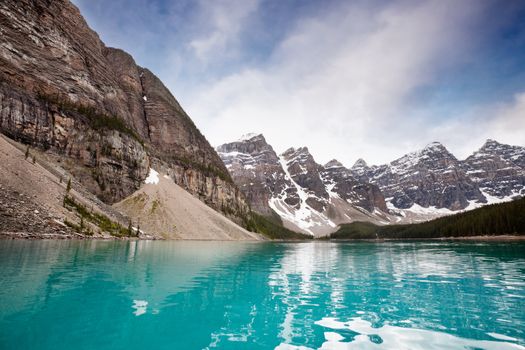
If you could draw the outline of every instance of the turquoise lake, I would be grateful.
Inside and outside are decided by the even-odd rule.
[[[126,241],[30,241],[0,240],[0,349],[356,349],[525,349],[525,243],[433,242],[334,243],[330,242],[274,243]]]

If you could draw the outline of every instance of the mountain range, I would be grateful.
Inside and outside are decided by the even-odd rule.
[[[261,134],[250,134],[214,149],[160,79],[148,69],[137,65],[132,56],[120,49],[107,47],[87,24],[77,7],[68,0],[5,0],[0,3],[0,186],[0,232],[38,235],[43,232],[62,237],[135,235],[146,238],[209,239],[262,239],[246,229],[279,238],[312,236],[323,236],[333,232],[342,224],[358,221],[366,221],[381,225],[416,222],[522,196],[525,192],[525,151],[524,147],[504,145],[491,140],[465,160],[459,160],[442,145],[437,142],[384,165],[370,167],[361,158],[350,169],[335,159],[319,165],[306,147],[291,148],[278,155]]]
[[[291,148],[278,155],[261,134],[247,134],[237,141],[221,145],[217,149],[228,170],[254,210],[263,215],[278,214],[286,227],[316,236],[326,235],[342,224],[358,221],[368,221],[376,224],[413,223],[476,208],[487,204],[508,201],[525,195],[525,147],[507,145],[490,140],[465,160],[459,160],[440,143],[434,142],[419,150],[408,154],[387,164],[370,166],[361,158],[349,169],[335,159],[323,165],[317,163],[306,147]]]

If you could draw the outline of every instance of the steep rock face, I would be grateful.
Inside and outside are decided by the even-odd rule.
[[[291,148],[285,151],[281,156],[283,168],[284,168],[294,182],[303,189],[306,194],[305,202],[312,208],[319,212],[324,212],[329,196],[325,186],[320,176],[322,168],[319,164],[316,163],[313,157],[309,152],[308,148],[304,147],[297,148],[299,149]]]
[[[359,179],[363,178],[366,182],[368,179],[367,175],[370,171],[370,167],[367,165],[366,161],[361,158],[359,158],[350,169],[353,176],[354,176]]]
[[[38,100],[8,86],[4,83],[0,83],[0,128],[3,133],[10,137],[46,150],[51,148],[56,154],[56,158],[86,187],[105,201],[110,202],[115,198],[122,198],[129,194],[130,189],[138,187],[147,173],[149,165],[149,158],[143,145],[130,135],[113,130],[93,130],[80,114],[73,111],[65,114],[52,104]],[[62,161],[62,157],[75,161]]]
[[[64,163],[89,189],[108,202],[115,202],[132,193],[146,176],[152,163],[162,165],[178,184],[215,208],[240,215],[248,209],[240,193],[233,183],[222,161],[164,85],[149,71],[136,65],[132,57],[121,50],[105,47],[96,33],[89,28],[76,7],[66,0],[48,1],[8,0],[0,3],[0,102],[1,108],[0,131],[13,138],[68,158]]]
[[[383,195],[377,186],[366,182],[362,182],[353,177],[352,172],[335,159],[325,164],[321,173],[321,177],[331,193],[334,193],[342,199],[357,206],[365,209],[371,213],[376,208],[384,212],[388,212]]]
[[[525,147],[513,146],[499,143],[493,140],[487,140],[483,146],[462,162],[463,168],[471,179],[477,184],[484,193],[490,196],[500,198],[525,195]]]
[[[249,134],[244,136],[239,140],[234,142],[222,145],[217,148],[219,154],[235,181],[237,185],[244,193],[253,210],[265,215],[272,215],[272,211],[268,204],[271,198],[285,192],[287,193],[286,199],[288,204],[292,206],[298,205],[299,199],[296,189],[291,184],[281,166],[279,158],[271,146],[266,141],[263,135]]]
[[[377,185],[391,204],[397,208],[406,209],[410,208],[415,204],[424,207],[446,208],[452,210],[458,210],[466,208],[472,202],[486,202],[485,198],[474,183],[461,168],[459,161],[440,143],[435,142],[430,144],[423,149],[406,155],[386,165],[371,167],[364,167],[355,173],[357,177],[365,177],[372,183]]]

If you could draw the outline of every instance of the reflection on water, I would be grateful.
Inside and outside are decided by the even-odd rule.
[[[201,242],[0,241],[0,349],[86,349],[101,348],[210,349],[214,348],[253,349],[525,349],[525,243],[469,243],[247,243]]]
[[[316,322],[316,324],[329,329],[341,331],[347,330],[357,334],[350,340],[346,340],[340,333],[334,332],[325,332],[326,341],[322,344],[321,349],[446,349],[463,349],[468,348],[498,350],[515,349],[523,349],[520,345],[484,340],[477,340],[461,338],[447,333],[425,330],[393,326],[386,324],[378,328],[373,328],[372,323],[362,319],[363,318],[356,317],[347,322],[340,322],[332,318],[325,318],[320,321]],[[508,337],[504,340],[516,340],[516,339]]]

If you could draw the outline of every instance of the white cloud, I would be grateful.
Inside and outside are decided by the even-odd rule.
[[[200,22],[206,29],[190,42],[189,45],[198,59],[204,63],[223,55],[232,55],[232,49],[238,45],[241,29],[245,26],[249,19],[255,12],[259,4],[259,0],[220,0],[211,2],[203,0],[199,3],[202,10]]]
[[[495,116],[489,123],[486,129],[488,135],[494,135],[490,137],[503,140],[512,144],[525,145],[525,92],[520,93],[515,95],[512,103],[503,105],[497,109]]]
[[[440,134],[445,135],[445,142],[450,145],[450,149],[459,159],[464,159],[483,144],[488,139],[494,139],[500,142],[515,145],[525,146],[525,91],[514,95],[511,101],[488,106],[472,108],[471,112],[467,116],[459,117],[453,122],[449,123],[445,129]],[[452,135],[461,135],[461,138],[449,137]]]
[[[359,157],[365,157],[375,163],[388,161],[433,140],[428,138],[437,129],[430,126],[428,116],[411,107],[408,100],[418,87],[429,84],[441,70],[467,59],[470,26],[479,16],[480,2],[431,0],[420,2],[393,2],[382,8],[357,6],[345,3],[321,17],[302,19],[276,48],[268,65],[244,70],[215,81],[202,84],[185,102],[185,106],[212,143],[217,144],[235,139],[241,134],[248,132],[263,132],[278,152],[290,146],[307,145],[320,163],[336,157],[348,165]]]
[[[140,6],[130,6],[127,0],[114,1],[108,9],[106,3],[74,0],[91,11],[91,23],[100,28],[111,45],[128,48],[140,64],[150,67],[165,82],[212,144],[216,145],[233,140],[248,132],[262,132],[279,153],[291,146],[307,145],[319,163],[335,157],[349,166],[359,157],[376,164],[389,161],[433,141],[441,141],[458,157],[465,157],[490,137],[502,142],[525,145],[524,97],[518,93],[512,101],[493,105],[486,103],[459,109],[445,98],[447,106],[423,105],[418,95],[424,87],[440,96],[457,96],[436,82],[443,73],[469,63],[483,63],[477,55],[478,45],[488,38],[494,40],[509,18],[504,11],[517,12],[495,1],[416,0],[323,2],[310,12],[287,8],[288,23],[267,27],[268,18],[277,7],[260,0],[183,1],[166,3],[167,9],[145,0],[136,0]],[[119,13],[117,22],[113,15],[106,17],[107,13]],[[501,13],[493,16],[492,11],[501,9]],[[140,13],[131,10],[142,8]]]

